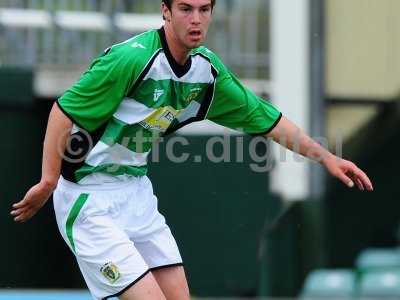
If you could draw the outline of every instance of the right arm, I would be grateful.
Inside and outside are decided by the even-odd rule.
[[[20,202],[14,204],[11,214],[16,222],[24,222],[31,218],[46,202],[56,187],[60,172],[62,160],[67,141],[70,135],[72,124],[71,119],[79,127],[89,132],[93,131],[110,119],[122,100],[131,89],[150,57],[151,52],[144,52],[139,49],[135,49],[126,44],[122,44],[109,50],[101,56],[95,59],[89,68],[73,86],[63,96],[58,99],[58,104],[54,104],[50,114],[44,144],[42,170],[42,176],[40,182],[31,188]],[[58,105],[62,106],[62,112]]]
[[[14,204],[11,214],[16,222],[24,222],[31,218],[47,201],[56,187],[60,173],[63,154],[65,150],[66,144],[71,132],[72,124],[70,120],[60,109],[55,102],[50,113],[43,147],[42,174],[40,182],[32,187],[26,194],[22,200]]]

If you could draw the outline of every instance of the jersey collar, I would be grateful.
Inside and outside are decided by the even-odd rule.
[[[163,49],[167,59],[173,71],[178,78],[179,78],[183,76],[190,70],[192,62],[191,60],[191,56],[190,55],[184,65],[180,65],[179,62],[178,64],[172,55],[168,46],[166,38],[165,33],[164,27],[161,27],[158,31]]]

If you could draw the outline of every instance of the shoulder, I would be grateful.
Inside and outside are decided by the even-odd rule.
[[[209,61],[210,63],[218,73],[223,73],[227,72],[227,68],[226,67],[219,56],[214,52],[207,48],[207,47],[202,46],[192,50],[192,55],[200,55]]]
[[[156,30],[151,30],[133,37],[121,43],[112,46],[106,50],[107,55],[109,55],[114,59],[121,61],[124,64],[133,64],[139,66],[143,66],[147,64],[156,53],[161,49],[161,45],[158,34]]]

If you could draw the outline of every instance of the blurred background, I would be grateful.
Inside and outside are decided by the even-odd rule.
[[[206,44],[255,92],[277,105],[285,115],[334,152],[354,161],[366,171],[374,183],[375,191],[371,193],[350,190],[331,178],[317,165],[304,161],[274,145],[258,144],[256,152],[274,163],[270,172],[254,172],[249,166],[255,159],[244,150],[244,162],[189,161],[179,164],[169,161],[165,155],[165,142],[160,147],[160,161],[151,163],[150,174],[160,207],[174,233],[182,253],[192,294],[196,298],[228,297],[233,298],[278,297],[355,299],[359,297],[400,299],[400,206],[398,184],[400,129],[400,20],[396,14],[400,9],[400,0],[217,0],[212,27]],[[0,279],[0,299],[80,300],[90,298],[73,257],[57,231],[51,200],[29,223],[17,226],[9,215],[11,204],[22,198],[27,189],[40,179],[42,144],[49,111],[54,101],[79,78],[92,59],[108,47],[143,31],[162,26],[159,0],[0,0],[0,114],[2,171],[0,175],[1,207],[0,225],[2,237]],[[210,136],[224,136],[231,141],[233,157],[238,153],[235,144],[240,136],[247,148],[252,138],[223,130],[206,121],[179,131],[191,142],[184,150],[199,155],[205,155],[205,146]]]

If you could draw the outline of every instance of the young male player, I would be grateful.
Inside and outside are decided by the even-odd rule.
[[[14,205],[12,214],[17,222],[24,222],[33,216],[54,192],[54,206],[58,225],[62,236],[75,255],[84,278],[95,299],[106,299],[114,295],[124,300],[189,299],[189,292],[180,255],[174,239],[163,217],[157,210],[157,201],[146,173],[146,160],[152,144],[151,140],[142,140],[155,134],[166,135],[191,122],[207,119],[231,128],[240,128],[246,133],[271,137],[277,142],[285,140],[285,146],[321,163],[331,173],[351,188],[355,183],[361,189],[372,190],[372,184],[366,175],[353,163],[336,157],[299,130],[274,107],[251,92],[228,70],[214,53],[201,45],[205,39],[216,0],[162,0],[162,11],[165,23],[162,29],[149,31],[108,49],[94,61],[78,82],[59,99],[50,113],[44,145],[41,182],[29,189],[23,200]]]

